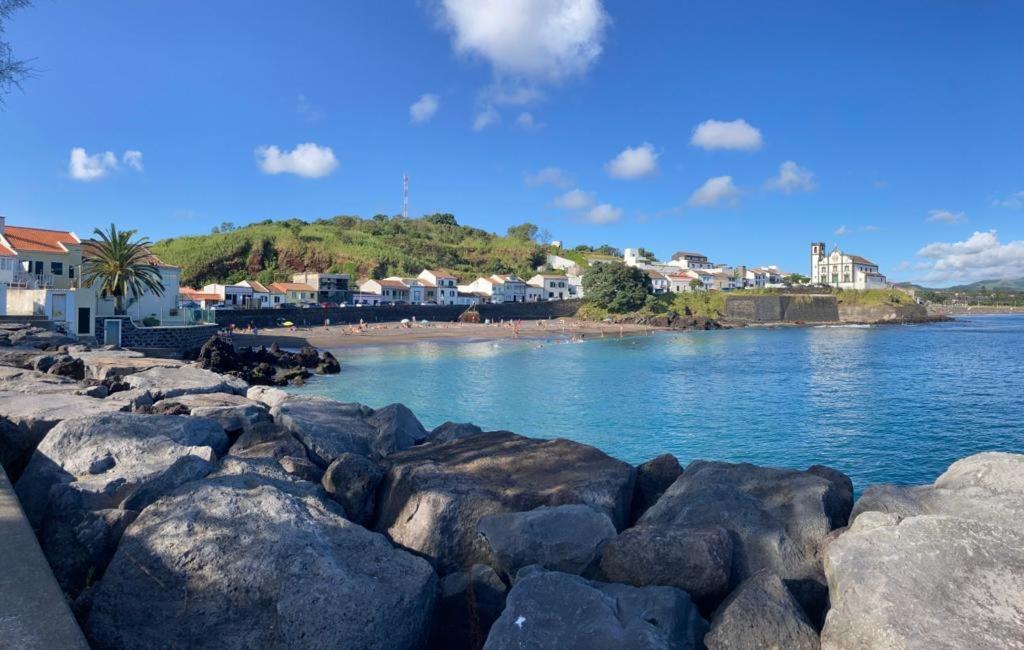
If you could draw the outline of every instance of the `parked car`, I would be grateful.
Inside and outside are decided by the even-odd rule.
[[[209,309],[218,311],[223,310],[233,310],[234,306],[227,304],[216,304],[212,306]]]
[[[275,309],[293,309],[297,307],[294,303],[282,302],[284,303],[279,303],[275,305]]]

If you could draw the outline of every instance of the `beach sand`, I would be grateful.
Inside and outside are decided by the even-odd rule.
[[[441,322],[403,324],[391,322],[367,324],[364,330],[348,325],[335,325],[326,330],[323,326],[307,328],[261,328],[256,335],[242,331],[236,332],[233,338],[235,346],[253,346],[277,344],[286,348],[297,348],[307,344],[322,349],[330,349],[357,346],[373,346],[443,340],[466,342],[517,338],[511,322],[490,325]],[[546,321],[521,321],[519,339],[555,339],[568,340],[581,337],[585,339],[647,334],[658,329],[641,325],[601,323],[565,318]]]

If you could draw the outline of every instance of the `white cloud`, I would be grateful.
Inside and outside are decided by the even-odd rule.
[[[692,194],[688,200],[688,205],[698,207],[709,207],[724,202],[734,206],[741,191],[734,184],[731,176],[721,176],[708,179],[705,183]]]
[[[644,143],[638,147],[634,148],[627,147],[605,166],[607,172],[611,177],[619,179],[633,179],[651,175],[657,171],[657,159],[659,154],[654,151],[654,146],[648,143]]]
[[[531,81],[555,82],[585,72],[601,53],[603,36],[609,20],[599,0],[510,0],[483,2],[479,0],[441,0],[441,22],[451,30],[454,48],[458,53],[479,56],[488,61],[499,78],[511,77]]]
[[[410,106],[409,110],[410,120],[414,123],[421,123],[426,122],[433,118],[440,106],[439,96],[432,94],[423,94],[419,99]]]
[[[926,219],[927,222],[940,222],[952,224],[963,222],[967,220],[964,212],[960,212],[954,213],[948,210],[937,209],[929,210],[929,215]]]
[[[259,166],[264,173],[271,174],[289,173],[308,178],[318,178],[326,176],[335,170],[339,164],[331,148],[313,143],[304,143],[297,146],[290,152],[281,150],[276,146],[261,146],[256,149],[256,155],[259,160]]]
[[[127,150],[123,153],[122,162],[127,166],[137,171],[141,172],[144,170],[143,165],[143,152],[136,150]]]
[[[802,191],[811,191],[815,189],[814,174],[808,169],[802,168],[793,161],[785,161],[780,166],[778,175],[765,183],[766,189],[777,190],[787,194]]]
[[[555,199],[554,204],[558,207],[570,210],[575,210],[587,208],[594,204],[594,198],[591,194],[579,189],[573,189]]]
[[[297,98],[296,112],[306,121],[311,123],[319,121],[325,117],[325,112],[320,108],[312,104],[305,95],[299,94]]]
[[[532,113],[523,111],[519,114],[516,120],[516,125],[524,130],[533,131],[542,129],[546,124],[537,122]]]
[[[490,126],[500,122],[500,115],[494,108],[490,106],[477,113],[474,119],[472,127],[474,131],[481,131]]]
[[[753,151],[759,149],[763,143],[761,132],[741,118],[731,121],[720,121],[711,119],[701,123],[695,128],[690,141],[692,145],[708,150],[724,149]]]
[[[619,220],[622,214],[622,210],[611,205],[612,204],[603,203],[594,207],[584,215],[584,219],[589,222],[595,224],[604,224],[613,222]]]
[[[572,185],[572,181],[568,174],[558,167],[546,167],[533,174],[528,173],[524,175],[524,181],[528,186],[535,187],[546,185],[550,185],[565,189]]]
[[[994,199],[992,202],[995,207],[1003,207],[1017,209],[1024,208],[1024,191],[1019,191],[1004,199]]]
[[[1024,241],[1013,241],[1003,244],[999,242],[996,230],[975,233],[965,241],[949,243],[941,242],[929,244],[918,251],[917,255],[929,261],[924,265],[926,271],[921,279],[927,282],[952,282],[963,283],[981,280],[989,280],[1024,277]]]
[[[838,236],[843,236],[847,234],[848,233],[848,229],[846,225],[841,225],[840,227],[835,230],[835,235]]]
[[[71,150],[68,168],[71,178],[87,182],[97,180],[105,176],[110,172],[118,168],[118,161],[113,152],[109,151],[89,155],[84,148],[76,147]]]

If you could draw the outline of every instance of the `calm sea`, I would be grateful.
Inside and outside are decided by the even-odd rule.
[[[473,422],[487,429],[505,429],[536,437],[563,437],[590,444],[633,464],[668,451],[684,463],[694,459],[712,459],[801,468],[820,462],[849,473],[859,491],[872,482],[929,483],[956,459],[983,450],[1024,451],[1024,316],[978,316],[934,325],[763,329],[655,334],[650,336],[591,340],[578,344],[539,344],[536,340],[475,343],[422,343],[336,352],[344,368],[341,375],[316,379],[301,390],[377,407],[398,401],[410,407],[429,428],[448,420]]]

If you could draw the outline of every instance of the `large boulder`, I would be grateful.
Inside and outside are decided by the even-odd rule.
[[[368,419],[378,430],[379,434],[383,439],[396,441],[396,449],[408,448],[404,441],[411,440],[413,444],[418,444],[426,440],[429,434],[415,415],[405,406],[399,403],[394,403],[376,410]]]
[[[508,595],[505,609],[491,629],[484,647],[488,650],[535,648],[594,650],[617,650],[622,648],[675,649],[701,648],[707,626],[685,592],[671,587],[635,587],[626,585],[588,581],[576,575],[531,569],[518,579]]]
[[[310,459],[325,468],[342,453],[351,453],[379,458],[414,445],[415,439],[403,428],[394,426],[394,419],[373,419],[374,411],[363,404],[338,402],[321,398],[291,398],[270,410],[274,420],[300,440],[308,450]]]
[[[253,424],[270,421],[269,409],[261,403],[251,400],[244,396],[231,393],[201,393],[199,394],[190,394],[164,399],[154,404],[154,410],[158,411],[164,408],[183,408],[187,414],[198,417],[206,417],[218,421],[227,433],[241,432]]]
[[[432,430],[428,436],[427,442],[433,442],[442,443],[451,441],[478,434],[484,432],[481,428],[471,423],[459,423],[448,421]]]
[[[325,490],[336,501],[343,506],[352,521],[364,525],[372,518],[375,508],[375,497],[376,491],[384,475],[380,467],[368,458],[354,454],[343,453],[332,462],[323,474],[322,483]]]
[[[72,351],[68,353],[83,362],[87,377],[99,380],[113,380],[154,368],[178,368],[187,364],[179,360],[148,357],[139,352],[127,350],[97,350],[93,351]]]
[[[235,456],[249,458],[272,458],[276,460],[285,457],[300,457],[305,455],[305,448],[293,435],[275,423],[269,422],[261,422],[250,426],[243,432],[232,446],[229,453]]]
[[[731,581],[735,585],[761,570],[767,570],[780,576],[814,621],[819,624],[827,607],[828,594],[820,558],[820,548],[831,531],[846,524],[852,507],[851,497],[844,483],[836,477],[828,478],[811,472],[718,462],[694,461],[656,503],[638,520],[638,525],[719,526],[733,534],[734,548]]]
[[[53,363],[46,369],[47,374],[58,376],[66,377],[77,380],[81,380],[85,379],[85,367],[82,361],[65,354],[55,356]]]
[[[609,581],[641,586],[659,585],[677,587],[687,592],[707,614],[728,594],[731,584],[733,545],[730,533],[720,526],[699,526],[685,527],[669,525],[642,525],[624,531],[604,547],[600,563],[601,572]]]
[[[292,396],[282,389],[269,386],[258,385],[247,388],[246,397],[251,400],[261,403],[271,408],[281,405]]]
[[[376,530],[387,533],[395,542],[426,557],[444,574],[478,563],[487,563],[490,554],[476,530],[480,517],[503,512],[521,512],[540,507],[575,503],[587,505],[609,516],[618,530],[627,523],[634,478],[634,468],[592,447],[563,439],[551,440],[531,439],[507,432],[487,432],[447,443],[421,445],[385,458],[387,470],[378,498]]]
[[[597,563],[603,546],[616,536],[616,530],[608,515],[581,504],[569,504],[557,506],[543,506],[526,512],[500,513],[481,517],[477,527],[494,559],[495,568],[510,578],[521,568],[531,565],[538,565],[547,569],[580,575]]]
[[[74,394],[82,385],[71,378],[34,370],[0,365],[0,391],[13,393],[44,394]]]
[[[476,650],[482,648],[491,627],[505,608],[507,587],[491,567],[477,563],[467,570],[447,575],[440,581],[438,599],[433,625],[430,646],[439,650]]]
[[[93,594],[84,629],[96,648],[215,648],[227,650],[258,648],[408,648],[422,646],[428,638],[437,578],[427,562],[392,546],[384,538],[342,518],[319,499],[292,495],[269,485],[243,484],[238,477],[225,477],[217,481],[197,481],[148,507],[125,533],[109,567]]]
[[[742,583],[719,608],[711,622],[711,627],[704,640],[708,650],[759,650],[767,648],[775,648],[789,650],[817,650],[820,645],[819,636],[804,612],[778,576],[767,572],[759,572]]]
[[[72,393],[30,393],[3,391],[0,395],[0,462],[13,481],[17,480],[36,447],[48,432],[60,422],[69,418],[120,411],[123,405]],[[27,380],[26,385],[39,385]]]
[[[675,456],[666,453],[642,464],[637,467],[636,487],[633,500],[633,520],[638,519],[652,505],[657,501],[682,473],[682,469]]]
[[[115,509],[139,511],[184,483],[203,477],[214,469],[216,454],[226,451],[227,440],[223,430],[213,421],[200,418],[113,413],[65,420],[51,429],[36,450],[15,487],[28,520],[40,533],[44,553],[50,558],[58,580],[67,591],[74,592],[83,587],[90,571],[102,573],[103,565],[87,563],[112,551],[121,524],[114,518],[97,515],[100,511]],[[103,542],[98,549],[94,541],[96,529],[101,530]],[[93,537],[82,536],[83,529]]]
[[[129,387],[149,391],[156,400],[169,398],[187,394],[210,393],[234,393],[244,395],[249,387],[244,381],[237,378],[219,374],[193,366],[183,366],[181,367],[155,367],[124,377],[124,381]]]
[[[858,515],[849,528],[826,546],[823,559],[832,603],[822,634],[822,648],[839,649],[869,647],[983,647],[1024,648],[1024,455],[988,452],[957,461],[930,486],[867,490],[858,505]]]

